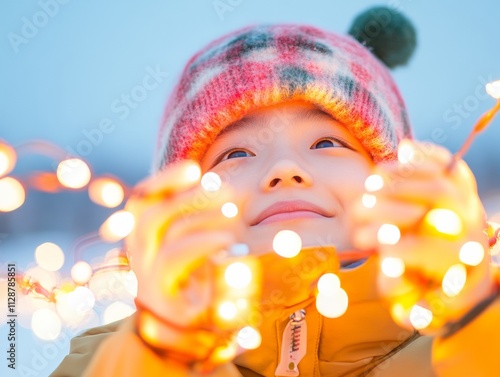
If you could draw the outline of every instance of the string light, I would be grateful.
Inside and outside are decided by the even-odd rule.
[[[8,144],[1,140],[0,141],[0,177],[10,173],[14,167],[17,159],[15,150]]]
[[[85,187],[89,182],[91,177],[91,173],[89,167],[83,160],[76,158],[67,159],[60,162],[57,168],[56,174],[58,179],[62,185],[68,188],[75,189],[79,189]]]
[[[433,319],[433,315],[431,311],[423,307],[418,305],[414,305],[411,310],[409,319],[412,325],[415,329],[420,330],[427,328],[431,323]]]
[[[120,210],[111,215],[101,226],[99,232],[102,238],[110,242],[115,242],[120,240],[129,235],[133,228],[135,224],[135,219],[132,213],[124,210]]]
[[[104,324],[108,324],[122,319],[127,317],[134,313],[136,309],[122,302],[114,302],[107,307],[104,312],[103,318]]]
[[[224,319],[229,321],[234,319],[237,316],[238,310],[234,303],[228,301],[224,301],[226,302],[221,303],[218,308],[218,313],[220,317]]]
[[[15,210],[21,206],[24,202],[25,198],[25,192],[23,187],[19,181],[14,178],[10,177],[5,177],[0,180],[0,211],[5,212],[10,212]]]
[[[196,163],[192,162],[191,162],[188,167],[184,170],[184,173],[188,181],[195,182],[200,179],[201,173],[201,168]]]
[[[235,217],[238,213],[238,209],[236,205],[235,204],[231,202],[226,202],[228,203],[223,204],[221,208],[221,211],[224,216],[228,218],[232,218]]]
[[[252,279],[252,273],[249,267],[245,264],[241,262],[234,262],[227,267],[225,271],[225,278],[226,282],[229,286],[233,288],[238,289],[246,288],[250,283]]]
[[[62,328],[62,324],[60,319],[56,313],[52,310],[47,308],[43,308],[35,311],[32,316],[31,323],[31,327],[35,335],[39,338],[43,340],[53,340],[57,338],[60,334]]]
[[[90,199],[95,203],[108,208],[114,208],[121,204],[124,198],[124,189],[120,183],[116,180],[108,177],[103,177],[92,180],[94,181],[90,182],[88,191]]]
[[[280,230],[275,236],[273,240],[273,250],[279,255],[286,258],[292,258],[299,254],[302,247],[302,241],[299,235],[293,231],[289,230]]]
[[[218,191],[221,187],[222,183],[221,179],[219,175],[213,172],[206,172],[202,177],[200,182],[203,189],[207,191],[212,192]]]
[[[500,99],[500,80],[496,80],[498,81],[491,82],[486,84],[485,88],[487,93],[492,97],[496,99]]]
[[[439,232],[443,234],[452,236],[459,235],[462,231],[462,222],[458,215],[454,212],[448,209],[435,208],[429,211],[426,215],[424,221],[426,222],[434,228]]]
[[[409,140],[404,139],[399,143],[398,148],[398,161],[403,164],[407,164],[411,162],[413,160],[415,152],[413,146]]]
[[[318,281],[317,285],[319,293],[328,296],[333,295],[339,288],[340,290],[340,280],[337,275],[336,275],[332,273],[327,273],[323,275],[322,275]]]
[[[396,245],[399,240],[401,236],[401,234],[399,228],[395,225],[391,224],[383,224],[379,229],[377,233],[377,239],[380,244],[385,245]]]
[[[343,315],[346,311],[348,307],[348,297],[346,292],[341,288],[339,288],[332,293],[327,295],[320,292],[316,298],[316,307],[319,313],[326,317],[331,318],[337,318]]]
[[[463,289],[465,285],[467,278],[467,272],[465,266],[462,264],[455,264],[450,267],[447,271],[443,279],[442,284],[442,289],[446,296],[450,297],[454,297],[458,295]]]
[[[93,269],[92,268],[88,263],[83,261],[78,261],[71,269],[71,276],[74,282],[77,284],[83,285],[88,283],[91,278],[93,273]]]
[[[365,189],[369,192],[374,192],[379,190],[383,188],[384,184],[383,178],[379,175],[374,174],[367,177],[365,181]]]
[[[387,257],[382,260],[381,265],[381,269],[384,274],[388,277],[393,278],[397,278],[403,275],[405,271],[405,264],[401,258],[393,257]]]
[[[257,349],[261,345],[262,339],[260,332],[252,327],[246,326],[239,331],[237,335],[237,342],[240,347],[248,350]]]
[[[484,247],[481,243],[473,241],[469,241],[464,244],[461,248],[459,254],[459,258],[461,262],[467,265],[472,266],[477,266],[483,261],[485,253]]]
[[[367,194],[363,194],[362,199],[362,204],[367,208],[372,208],[375,206],[376,202],[376,197],[375,195]]]
[[[38,246],[35,250],[35,259],[38,265],[48,271],[57,271],[63,266],[65,257],[63,252],[61,248],[57,245],[51,242],[47,242]]]

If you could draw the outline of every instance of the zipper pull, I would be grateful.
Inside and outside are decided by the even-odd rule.
[[[290,320],[286,326],[283,335],[280,360],[275,373],[276,376],[299,376],[298,364],[306,354],[307,350],[307,325],[305,319],[305,309],[297,311],[290,316]]]

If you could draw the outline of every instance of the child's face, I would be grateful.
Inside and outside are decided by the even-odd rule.
[[[238,196],[235,201],[241,213],[246,231],[243,242],[247,243],[253,253],[258,254],[272,251],[272,240],[277,232],[284,229],[293,230],[301,236],[304,246],[332,244],[339,250],[350,248],[345,212],[349,210],[349,203],[355,195],[359,195],[373,163],[369,155],[357,140],[341,124],[313,106],[304,102],[290,102],[252,111],[241,121],[227,128],[208,149],[201,162],[203,172],[212,171],[220,175],[225,183],[231,185]]]

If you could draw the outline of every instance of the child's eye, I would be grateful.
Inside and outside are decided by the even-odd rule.
[[[238,158],[255,156],[252,153],[246,150],[242,149],[233,149],[223,154],[220,159],[221,161],[224,160]]]
[[[326,137],[317,141],[312,145],[311,149],[313,149],[341,147],[352,149],[347,143],[337,139],[333,137]]]

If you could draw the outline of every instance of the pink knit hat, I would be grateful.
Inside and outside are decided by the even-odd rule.
[[[364,26],[351,28],[351,34],[362,40],[362,44],[352,37],[339,35],[310,26],[296,25],[271,25],[247,27],[217,39],[192,57],[187,64],[167,104],[159,135],[154,169],[158,170],[170,163],[185,159],[200,160],[209,146],[224,128],[241,118],[251,110],[292,100],[302,100],[313,104],[345,125],[367,150],[376,162],[395,158],[398,143],[402,138],[411,137],[411,132],[404,102],[386,66],[373,54],[376,46],[372,43],[371,51],[363,45],[370,42],[366,36],[371,33],[378,37],[386,32],[382,29],[377,30],[365,22]],[[389,23],[396,20],[394,15]]]

